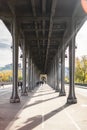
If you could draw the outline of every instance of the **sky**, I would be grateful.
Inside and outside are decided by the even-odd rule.
[[[10,63],[12,63],[12,53],[10,48],[12,44],[12,38],[10,33],[6,27],[5,27],[4,23],[0,20],[0,67]]]
[[[76,42],[77,46],[76,53],[76,57],[80,57],[84,55],[87,55],[87,21],[86,21],[79,31],[76,37]]]
[[[75,56],[79,58],[80,58],[85,55],[87,55],[87,21],[85,21],[85,22],[77,34],[75,39],[75,43],[77,47],[77,49],[75,51]],[[69,58],[66,58],[66,60],[65,64],[68,68],[69,64],[69,61],[68,60]],[[68,50],[66,50],[67,56],[68,54]]]
[[[0,67],[2,67],[6,65],[7,64],[13,63],[12,62],[12,51],[10,47],[11,47],[12,43],[12,37],[10,33],[2,21],[0,19]],[[84,55],[87,55],[87,21],[86,21],[83,26],[82,26],[80,30],[77,34],[76,37],[76,41],[75,41],[77,46],[76,53],[76,57],[80,57]],[[66,66],[68,66],[68,58],[66,58]],[[68,51],[65,52],[68,53]]]
[[[11,48],[12,44],[12,37],[10,33],[3,22],[2,21],[1,19],[0,21],[0,67],[4,67],[5,65],[13,63],[12,62],[12,52]],[[20,48],[19,51],[21,54]]]

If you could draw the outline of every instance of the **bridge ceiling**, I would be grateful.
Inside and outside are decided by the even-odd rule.
[[[58,47],[62,44],[64,34],[70,22],[76,4],[76,0],[0,0],[0,14],[4,16],[8,16],[9,18],[15,15],[17,19],[19,30],[21,30],[22,34],[24,34],[26,47],[27,48],[26,52],[30,48],[31,55],[35,63],[41,70],[42,71],[47,71],[48,68],[51,63],[53,58],[57,52],[58,51]]]

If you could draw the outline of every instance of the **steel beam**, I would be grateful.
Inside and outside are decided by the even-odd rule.
[[[28,37],[30,36],[26,37],[25,36],[26,40],[30,41],[37,40],[48,40],[48,38],[46,37],[37,37],[39,38],[33,37]],[[58,41],[56,42],[60,42],[62,38],[52,37],[51,36],[50,40],[55,40],[55,42]]]
[[[35,6],[35,1],[33,0],[31,0],[32,8],[34,17],[36,17],[36,13]],[[39,35],[38,37],[38,33],[37,22],[35,22],[35,26],[36,34],[37,39],[38,39]],[[39,53],[40,56],[40,49],[39,44],[39,40],[37,40],[38,45]]]
[[[28,27],[25,27],[21,29],[26,33],[29,32],[33,32],[37,30],[35,29],[28,29]],[[63,28],[57,29],[58,28],[53,28],[53,32],[57,32],[64,31],[64,29]],[[47,28],[45,29],[44,27],[44,31],[43,29],[38,29],[38,31],[43,31],[43,37],[44,37],[45,31],[49,31],[49,27],[47,30]],[[44,26],[44,25],[43,24],[43,26]]]
[[[52,32],[53,23],[53,19],[55,12],[57,0],[52,0],[52,5],[51,10],[50,21],[49,32],[48,37],[48,41],[46,55],[45,66],[44,71],[46,71],[47,61],[48,55],[48,51],[50,43],[50,40]]]
[[[17,16],[17,19],[19,23],[24,23],[25,24],[33,22],[33,21],[37,22],[40,21],[44,21],[42,20],[46,21],[49,21],[50,20],[50,16],[43,16],[39,17],[35,16],[34,17],[28,16]],[[72,17],[58,17],[60,16],[56,17],[54,16],[53,22],[54,21],[56,23],[66,22],[66,23],[70,21]]]
[[[16,16],[15,11],[15,7],[14,9],[13,2],[10,0],[7,1],[7,2],[10,10],[13,16]]]
[[[46,0],[42,0],[42,12],[43,16],[45,16],[46,6]],[[45,36],[45,21],[44,18],[42,23],[43,25],[43,30],[42,28],[43,32],[43,37]],[[45,40],[43,39],[43,48],[44,48]],[[44,63],[44,59],[43,57],[43,61]],[[44,53],[44,49],[43,50]]]

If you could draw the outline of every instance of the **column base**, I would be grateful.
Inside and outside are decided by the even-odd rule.
[[[32,92],[33,91],[29,89],[28,92]]]
[[[59,96],[66,96],[66,93],[65,92],[61,92],[60,90]]]
[[[75,98],[67,98],[67,104],[73,104],[77,103],[77,99]]]
[[[53,87],[53,90],[55,90],[55,87]]]
[[[55,92],[60,92],[60,89],[56,89]]]
[[[21,96],[28,96],[28,93],[27,92],[23,92],[22,91]]]
[[[18,97],[14,98],[10,98],[10,103],[19,103],[20,102],[20,98]]]

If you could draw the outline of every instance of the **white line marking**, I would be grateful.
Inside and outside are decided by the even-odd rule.
[[[65,110],[64,110],[66,114],[75,126],[77,129],[77,130],[81,130],[77,123],[73,120],[72,116]]]

